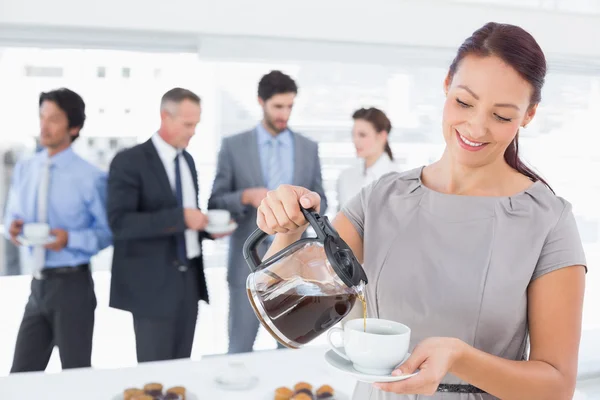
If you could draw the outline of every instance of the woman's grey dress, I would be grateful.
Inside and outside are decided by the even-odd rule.
[[[425,187],[420,180],[422,167],[407,172],[387,174],[354,197],[342,211],[350,220],[364,240],[364,266],[368,276],[367,298],[369,316],[402,322],[412,328],[411,348],[427,337],[456,337],[482,351],[511,360],[525,359],[528,343],[527,306],[527,286],[538,277],[564,267],[587,264],[570,203],[555,195],[541,182],[534,183],[529,189],[510,197],[480,197],[443,194]],[[494,399],[490,394],[437,393],[434,397],[397,395],[382,392],[365,383],[359,383],[354,394],[354,400],[402,400],[427,398],[453,400]],[[443,383],[465,383],[448,374]]]

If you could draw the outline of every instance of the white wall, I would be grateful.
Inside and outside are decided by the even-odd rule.
[[[195,38],[197,34],[204,34],[209,43],[217,35],[269,38],[278,38],[393,45],[424,46],[438,48],[454,48],[475,29],[490,20],[518,24],[529,30],[538,40],[548,54],[600,57],[600,47],[593,38],[600,37],[600,16],[589,16],[493,6],[461,4],[440,0],[321,0],[297,0],[293,1],[269,0],[172,0],[168,2],[155,0],[0,0],[0,40],[5,40],[21,35],[35,36],[40,27],[100,29],[120,33],[123,40],[127,39],[123,30],[151,31],[183,34],[170,38],[176,42]],[[81,36],[69,31],[69,36],[65,40],[81,41]],[[38,31],[37,39],[44,39],[45,31]]]

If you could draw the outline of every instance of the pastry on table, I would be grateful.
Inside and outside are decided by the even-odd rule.
[[[176,387],[172,387],[167,390],[166,389],[166,394],[172,393],[178,395],[181,399],[182,400],[186,400],[186,388],[182,386],[174,386]]]
[[[144,394],[140,394],[142,395],[135,395],[135,396],[130,399],[132,400],[155,400],[155,397],[150,395]]]
[[[313,397],[313,386],[308,383],[304,382],[299,382],[294,386],[295,394],[296,395],[298,395],[303,393],[310,396],[311,400]],[[293,399],[297,399],[294,396]]]
[[[163,390],[163,386],[161,383],[151,382],[152,383],[148,383],[142,388],[145,390],[158,390],[162,391]]]
[[[313,387],[311,384],[304,382],[298,382],[294,387],[294,389],[296,392],[304,389],[309,390],[312,394]]]
[[[124,400],[130,400],[135,396],[145,394],[144,390],[143,390],[136,388],[129,388],[124,390],[123,397]]]
[[[296,394],[289,400],[314,400],[312,394],[308,394],[304,392],[301,392]]]
[[[180,395],[177,394],[173,392],[169,392],[167,393],[161,397],[161,400],[183,400],[184,398]]]
[[[162,384],[158,383],[149,383],[144,386],[144,389],[145,393],[149,395],[154,397],[158,397],[162,396],[163,386]]]
[[[327,385],[323,385],[317,389],[316,396],[317,394],[317,399],[322,400],[329,399],[333,399],[335,393],[333,388],[331,386]]]
[[[294,391],[286,387],[280,387],[275,390],[275,395],[274,399],[277,400],[290,400],[294,394]]]

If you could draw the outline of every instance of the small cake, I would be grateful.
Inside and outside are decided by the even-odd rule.
[[[158,391],[162,392],[163,388],[163,385],[159,383],[149,383],[145,385],[143,389],[146,391]]]
[[[298,382],[294,387],[294,389],[295,391],[299,391],[303,389],[307,389],[308,390],[312,393],[312,390],[313,388],[311,384],[304,382]]]
[[[334,390],[331,386],[327,385],[322,385],[324,386],[319,387],[316,393],[317,395],[317,399],[322,400],[328,399],[332,399],[334,396]]]
[[[313,396],[313,387],[309,383],[303,382],[298,382],[294,387],[295,393],[296,395],[304,393],[305,394],[309,395],[312,400]]]
[[[142,395],[135,395],[135,396],[130,399],[132,400],[155,400],[155,398],[156,397],[145,394],[140,394]]]
[[[186,391],[185,387],[181,386],[175,386],[177,387],[172,387],[167,390],[166,393],[168,394],[172,393],[178,395],[182,400],[186,400]]]
[[[162,391],[156,390],[147,390],[146,389],[145,394],[151,396],[152,398],[156,400],[156,399],[160,400],[163,394]]]
[[[294,393],[294,397],[292,397],[292,399],[296,399],[295,395],[296,396],[301,395],[299,394],[304,394],[308,396],[312,399],[314,399],[314,396],[312,390],[312,386],[307,383],[300,383],[293,387],[297,390]]]
[[[139,395],[145,394],[146,393],[142,390],[137,388],[127,388],[129,389],[125,389],[123,395],[123,400],[131,400],[134,396]]]
[[[313,400],[313,398],[312,394],[308,394],[303,392],[302,393],[298,393],[294,395],[291,399],[292,400]]]
[[[168,392],[160,399],[165,400],[183,400],[183,397],[173,392]]]
[[[294,392],[290,389],[286,387],[280,387],[275,390],[275,395],[274,399],[277,400],[290,400],[294,394]]]
[[[146,394],[156,398],[156,397],[160,398],[162,396],[163,386],[162,384],[158,383],[149,383],[144,386],[144,390]]]

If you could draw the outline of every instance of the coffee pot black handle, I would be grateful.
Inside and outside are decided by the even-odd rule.
[[[260,229],[256,229],[247,239],[243,247],[243,255],[251,271],[252,272],[256,272],[262,262],[258,254],[258,247],[262,241],[268,237],[269,235]]]
[[[258,247],[269,235],[260,229],[256,229],[247,239],[243,247],[243,256],[250,268],[251,272],[255,272],[259,269],[261,264],[263,263],[258,253]],[[300,208],[309,224],[314,227],[317,234],[317,237],[321,239],[323,235],[321,218],[317,212],[313,209],[307,209],[301,206]]]

